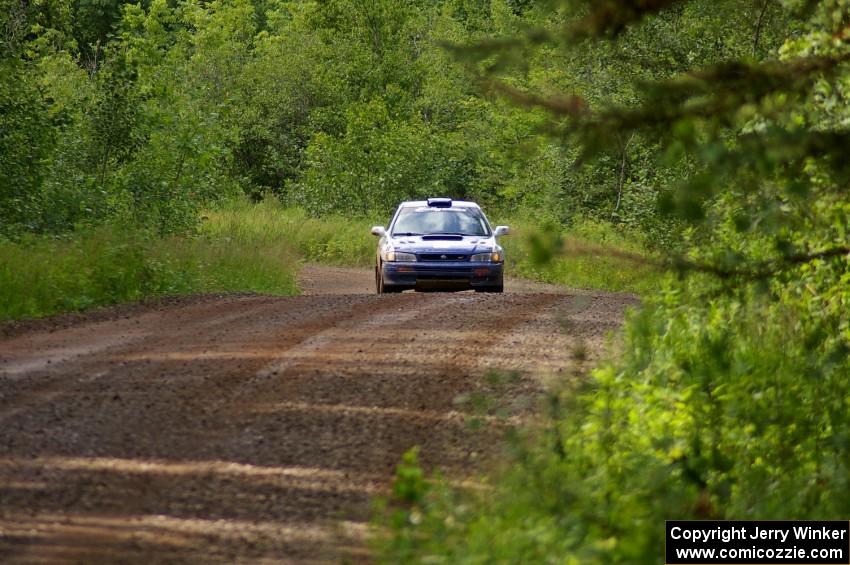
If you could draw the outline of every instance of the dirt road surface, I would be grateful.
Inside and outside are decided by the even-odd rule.
[[[564,291],[555,287],[510,281],[505,295],[480,295],[476,293],[373,295],[370,271],[310,266],[302,272],[303,297],[234,296],[184,298],[0,327],[0,563],[262,563],[368,561],[367,536],[371,497],[385,492],[401,453],[418,444],[425,464],[458,479],[472,476],[496,450],[504,420],[490,417],[483,429],[473,430],[465,398],[489,388],[488,370],[501,369],[519,376],[499,396],[510,414],[520,418],[528,412],[545,376],[568,378],[578,349],[594,359],[609,333],[620,325],[624,309],[637,301],[628,295]]]

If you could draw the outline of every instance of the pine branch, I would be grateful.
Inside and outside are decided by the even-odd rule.
[[[636,253],[608,248],[583,242],[566,241],[561,250],[564,255],[581,256],[610,257],[664,271],[674,271],[680,273],[694,272],[712,275],[722,280],[736,280],[740,282],[749,282],[767,279],[778,275],[800,265],[820,260],[844,256],[850,260],[850,246],[838,246],[815,252],[804,252],[789,254],[779,259],[754,263],[748,266],[732,267],[692,260],[682,256],[663,258],[652,258]]]
[[[620,34],[630,25],[637,23],[647,16],[655,14],[668,7],[689,0],[596,0],[590,8],[589,13],[576,20],[572,20],[553,30],[542,27],[530,27],[519,37],[489,38],[469,43],[460,43],[441,41],[437,43],[454,54],[458,59],[480,61],[488,57],[502,55],[509,51],[528,46],[565,41],[569,43],[575,43],[585,39],[605,37],[614,37]]]
[[[780,274],[794,267],[804,264],[811,263],[817,260],[828,259],[847,255],[850,260],[850,246],[839,246],[816,252],[800,253],[788,255],[779,260],[761,262],[753,266],[740,268],[719,266],[706,263],[702,263],[680,258],[673,261],[670,267],[680,272],[689,271],[711,274],[723,280],[736,279],[743,281],[754,281],[767,279]]]
[[[738,62],[727,62],[698,71],[687,73],[673,79],[648,85],[649,98],[637,109],[617,108],[591,115],[584,99],[576,95],[543,96],[511,86],[497,79],[487,78],[479,79],[485,89],[503,95],[521,105],[546,109],[560,117],[566,116],[582,119],[575,123],[585,130],[597,128],[610,133],[629,131],[668,124],[685,117],[717,118],[734,113],[744,104],[758,103],[770,95],[782,92],[790,93],[805,90],[818,75],[833,72],[850,58],[850,53],[835,57],[812,57],[783,62],[773,62],[751,65]]]
[[[590,12],[582,18],[566,27],[565,32],[566,37],[573,40],[594,37],[613,37],[619,35],[630,25],[638,22],[647,16],[656,14],[664,9],[673,5],[688,0],[603,0],[594,2]]]
[[[835,72],[840,65],[850,60],[850,53],[834,57],[812,57],[783,62],[771,62],[751,65],[738,62],[728,62],[679,76],[671,80],[652,84],[648,89],[649,96],[641,106],[635,109],[617,108],[598,114],[582,124],[585,129],[595,127],[608,131],[626,131],[667,125],[680,119],[689,117],[718,119],[732,115],[744,104],[759,104],[768,96],[780,93],[798,93],[807,91],[819,76]]]
[[[581,96],[573,95],[541,96],[512,86],[502,81],[482,78],[480,82],[484,90],[502,95],[519,105],[543,108],[558,116],[567,116],[575,118],[580,118],[586,116],[589,110],[587,103]]]

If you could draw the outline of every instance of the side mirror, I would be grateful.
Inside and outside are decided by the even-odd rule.
[[[494,236],[497,237],[508,235],[510,233],[510,229],[509,226],[497,226],[494,230]]]
[[[375,226],[371,228],[371,234],[378,237],[382,237],[386,235],[386,231],[385,227],[381,226]]]

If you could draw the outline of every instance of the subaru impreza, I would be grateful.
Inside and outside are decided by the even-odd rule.
[[[406,290],[473,290],[481,292],[503,292],[504,252],[497,239],[509,233],[508,226],[491,227],[481,208],[474,202],[458,201],[447,198],[431,198],[424,201],[410,201],[401,203],[387,228],[383,226],[373,226],[371,233],[380,238],[377,248],[375,270],[376,289],[379,294],[399,292]]]

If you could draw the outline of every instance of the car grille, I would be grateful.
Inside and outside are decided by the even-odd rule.
[[[467,254],[447,253],[421,253],[416,255],[419,261],[451,261],[455,262],[460,261],[466,261],[470,258]]]

